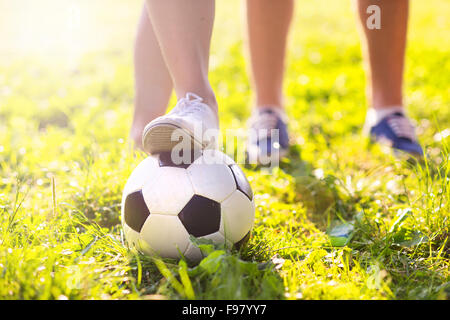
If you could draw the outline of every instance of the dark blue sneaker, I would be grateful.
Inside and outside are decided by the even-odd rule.
[[[379,143],[390,146],[397,154],[403,152],[418,157],[422,157],[424,153],[422,148],[418,142],[415,133],[415,128],[408,118],[402,112],[397,112],[389,115],[382,119],[375,125],[370,128],[370,134],[372,139]]]
[[[249,131],[247,145],[247,161],[249,164],[272,165],[275,161],[278,165],[280,159],[286,155],[289,147],[289,138],[286,124],[287,120],[284,111],[272,108],[256,109],[248,122]]]

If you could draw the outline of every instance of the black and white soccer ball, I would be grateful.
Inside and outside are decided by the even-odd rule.
[[[209,239],[216,243],[226,243],[230,246],[243,244],[248,238],[254,223],[255,206],[251,187],[241,168],[228,156],[217,150],[206,150],[190,164],[175,165],[169,153],[150,156],[143,160],[135,169],[130,176],[123,191],[121,216],[124,235],[129,245],[149,255],[157,255],[161,257],[179,259],[183,254],[188,260],[199,261],[202,257],[202,253],[190,240],[190,236]]]

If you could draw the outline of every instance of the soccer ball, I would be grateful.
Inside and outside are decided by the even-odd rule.
[[[149,255],[157,255],[161,257],[178,259],[183,255],[189,260],[198,262],[202,257],[202,253],[190,240],[190,235],[211,240],[215,243],[225,243],[230,246],[240,246],[248,239],[254,222],[255,207],[252,190],[244,173],[232,159],[218,150],[205,150],[190,164],[175,164],[169,152],[147,157],[135,169],[130,176],[123,190],[121,216],[124,235],[129,245]]]

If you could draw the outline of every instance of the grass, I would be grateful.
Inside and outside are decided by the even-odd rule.
[[[256,222],[250,242],[239,253],[200,243],[210,254],[197,266],[170,260],[154,260],[124,247],[120,219],[121,192],[128,176],[144,155],[133,155],[128,139],[133,103],[131,43],[140,3],[117,1],[108,2],[110,7],[99,21],[108,21],[112,40],[116,28],[120,39],[69,61],[63,54],[46,57],[37,54],[5,55],[0,70],[0,299],[402,299],[448,299],[450,294],[449,249],[450,176],[448,141],[450,122],[448,84],[450,80],[450,45],[444,42],[450,30],[446,0],[412,2],[405,90],[409,113],[417,122],[421,142],[426,147],[427,157],[423,165],[412,165],[386,154],[377,146],[370,146],[361,132],[366,106],[364,93],[365,81],[355,23],[349,4],[342,2],[299,2],[291,42],[285,92],[294,144],[287,159],[269,175],[253,168],[245,169],[256,196]],[[250,111],[251,98],[241,34],[242,22],[228,17],[239,9],[240,1],[218,2],[216,26],[213,42],[211,80],[218,96],[222,128],[242,128]],[[121,14],[121,6],[128,6],[120,27],[109,23]]]

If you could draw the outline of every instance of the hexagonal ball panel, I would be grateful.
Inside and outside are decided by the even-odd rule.
[[[142,190],[143,196],[149,210],[153,214],[177,215],[183,209],[194,194],[193,188],[185,169],[172,167],[158,167],[155,171],[152,177],[153,181],[145,184]]]
[[[181,211],[178,216],[188,233],[196,237],[206,236],[219,230],[221,218],[221,207],[219,203],[213,200],[195,194],[192,198]]]
[[[235,180],[229,167],[225,164],[217,163],[219,164],[203,164],[193,163],[187,170],[189,178],[190,178],[195,194],[220,202],[227,198],[236,188]]]
[[[183,253],[187,248],[189,244],[189,235],[180,220],[175,216],[152,214],[146,221],[140,233],[141,239],[145,241],[145,244],[140,246],[144,252],[150,255],[157,254],[164,258],[171,258],[175,259],[180,258],[179,252]]]
[[[249,200],[241,191],[237,190],[221,204],[221,215],[222,219],[220,228],[220,232],[229,240],[234,243],[240,241],[252,228],[254,223],[255,209],[254,202]]]
[[[123,197],[134,191],[141,190],[144,185],[148,182],[152,181],[152,177],[155,171],[159,168],[157,158],[153,156],[149,156],[139,163],[137,167],[133,170],[128,179],[124,187],[123,193]]]

